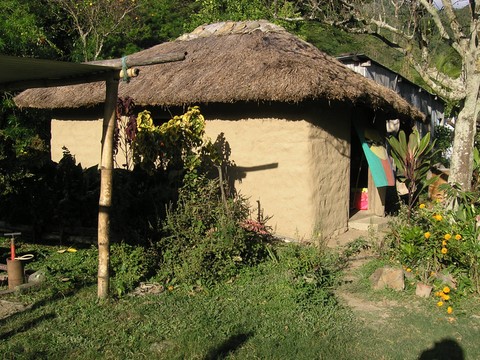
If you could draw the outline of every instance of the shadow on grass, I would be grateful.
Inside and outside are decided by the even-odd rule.
[[[464,360],[464,356],[463,351],[461,347],[455,340],[447,338],[435,343],[434,347],[423,351],[418,359],[421,360]]]
[[[47,313],[25,322],[25,323],[14,329],[7,332],[3,333],[0,334],[0,340],[6,340],[15,335],[19,333],[21,333],[33,328],[43,321],[52,319],[56,317],[56,316],[53,312],[51,313]]]
[[[225,359],[229,354],[234,352],[244,344],[249,338],[253,336],[252,332],[247,333],[243,333],[231,336],[216,348],[210,350],[206,356],[204,360],[216,360]]]
[[[15,321],[16,318],[32,312],[45,306],[50,305],[56,302],[70,297],[74,295],[83,288],[89,287],[94,285],[94,282],[82,282],[84,283],[75,284],[68,291],[64,292],[58,291],[50,295],[37,300],[32,303],[27,309],[16,312],[5,317],[0,320],[0,326],[5,325],[6,323]],[[0,339],[2,339],[1,336],[0,334]]]

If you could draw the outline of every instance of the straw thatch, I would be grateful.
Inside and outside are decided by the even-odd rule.
[[[127,64],[150,58],[159,54],[187,52],[186,60],[177,62],[140,67],[140,75],[128,83],[120,81],[119,96],[131,96],[139,106],[153,105],[168,106],[245,101],[261,102],[265,101],[296,102],[319,99],[331,101],[346,101],[353,104],[361,104],[383,112],[421,120],[424,116],[395,93],[351,71],[335,59],[323,53],[312,45],[287,32],[283,28],[265,21],[247,21],[243,22],[226,22],[202,26],[174,41],[161,44],[131,55],[127,59]],[[18,106],[40,108],[75,108],[92,106],[103,103],[105,95],[105,83],[88,84],[42,89],[30,89],[18,95],[15,99]]]

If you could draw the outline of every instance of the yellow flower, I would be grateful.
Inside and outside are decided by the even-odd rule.
[[[442,247],[441,252],[443,254],[447,254],[448,250],[446,249],[448,248]]]
[[[443,306],[444,302],[443,304],[443,301],[439,301],[438,303],[437,301],[437,306],[439,307]]]
[[[445,293],[442,297],[442,298],[444,301],[448,301],[450,298],[450,296],[446,294]]]
[[[442,246],[446,246],[447,245],[447,241],[445,240],[442,241]]]
[[[167,289],[169,290],[167,291],[173,291],[174,290],[174,286],[170,285],[170,287],[169,285]]]
[[[447,309],[447,313],[450,314],[453,312],[453,308],[449,306]]]
[[[411,268],[407,268],[406,271],[406,272],[410,272],[413,270]]]
[[[423,203],[421,203],[419,206],[420,209],[423,209],[427,206]]]
[[[433,216],[437,221],[441,221],[443,219],[442,215],[438,214],[437,214]]]
[[[430,232],[425,232],[424,235],[425,238],[428,239],[430,238],[431,234]]]
[[[462,238],[463,237],[459,234],[456,234],[455,237],[456,240],[461,240]]]
[[[448,294],[450,292],[450,288],[447,286],[445,286],[442,291],[444,292],[442,293]]]
[[[447,233],[446,235],[445,233],[444,239],[446,240],[450,240],[452,236],[450,235],[452,234]]]

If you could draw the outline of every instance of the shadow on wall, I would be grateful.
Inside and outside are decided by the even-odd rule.
[[[217,137],[216,141],[214,142],[214,146],[219,153],[222,162],[221,167],[224,174],[226,174],[226,179],[229,191],[233,194],[235,193],[235,180],[240,182],[247,177],[247,173],[252,172],[269,170],[278,168],[279,165],[278,162],[259,165],[246,167],[242,166],[236,165],[234,161],[230,159],[231,153],[231,148],[228,142],[225,137],[225,135],[222,131]]]
[[[428,349],[422,352],[418,359],[421,360],[464,360],[464,356],[463,351],[460,345],[455,340],[446,338],[434,344],[433,348]]]

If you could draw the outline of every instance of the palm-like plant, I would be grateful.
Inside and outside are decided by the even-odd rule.
[[[431,158],[434,154],[434,147],[435,141],[430,142],[430,132],[421,138],[417,129],[414,129],[407,139],[405,132],[403,130],[399,132],[398,139],[394,137],[387,138],[391,148],[391,153],[397,169],[397,176],[401,182],[404,182],[408,191],[408,218],[410,219],[412,209],[419,196],[420,192],[435,181],[437,177],[433,177],[427,180],[427,176],[431,163]]]

